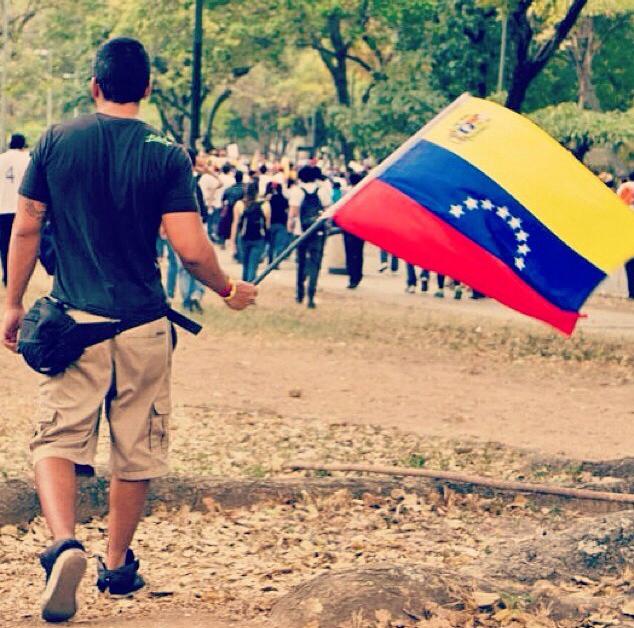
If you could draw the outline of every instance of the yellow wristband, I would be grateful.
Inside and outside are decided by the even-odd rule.
[[[236,296],[237,292],[237,283],[233,282],[231,282],[231,288],[230,292],[228,296],[224,297],[224,299],[227,303],[229,302]]]

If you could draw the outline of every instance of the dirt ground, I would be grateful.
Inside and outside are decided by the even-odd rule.
[[[182,333],[174,364],[172,439],[174,474],[264,477],[289,474],[284,465],[294,459],[409,465],[569,484],[590,480],[574,461],[616,459],[631,456],[634,439],[634,305],[622,299],[596,297],[587,308],[591,317],[570,340],[490,302],[439,300],[426,295],[404,295],[403,278],[371,274],[354,294],[345,290],[344,277],[325,276],[316,312],[294,304],[290,265],[264,284],[257,309],[236,315],[208,295],[205,300],[204,331],[197,339]],[[409,497],[410,510],[395,518],[394,504],[365,502],[341,495],[323,503],[270,504],[232,512],[158,513],[143,522],[137,545],[151,585],[141,596],[114,604],[97,597],[87,577],[82,590],[82,612],[75,623],[93,626],[180,626],[168,618],[177,616],[184,626],[246,626],[265,619],[274,601],[301,582],[326,571],[383,561],[410,563],[416,561],[451,568],[478,563],[500,539],[559,529],[576,517],[553,509],[530,509],[524,502],[507,507],[476,501],[445,508]],[[34,558],[47,539],[43,522],[39,518],[27,526],[0,528],[0,615],[12,626],[38,625],[35,616],[41,576]],[[30,475],[27,444],[36,407],[36,379],[16,356],[0,351],[0,473],[5,477]],[[97,553],[103,552],[104,520],[95,520],[81,527],[79,533]],[[46,280],[38,274],[30,297],[46,290]],[[588,583],[562,582],[566,592],[588,589]],[[539,465],[537,458],[555,456],[573,460]],[[545,615],[542,623],[518,623],[527,626],[555,626]],[[492,623],[454,625],[512,625],[486,617]],[[20,601],[11,601],[13,590],[21,590]],[[105,463],[104,437],[99,462]]]
[[[179,405],[266,412],[338,423],[345,422],[396,427],[422,435],[501,442],[506,445],[579,459],[610,459],[632,455],[634,425],[634,302],[598,296],[588,307],[589,318],[569,340],[492,302],[437,300],[429,296],[402,294],[403,278],[371,275],[354,294],[344,289],[344,278],[325,275],[318,310],[311,312],[293,302],[291,269],[288,265],[262,286],[258,309],[236,316],[211,297],[206,297],[203,334],[196,339],[182,332],[174,369],[174,402]],[[1,351],[0,364],[3,373],[0,417],[11,417],[11,428],[28,425],[34,409],[34,378],[16,357]],[[48,284],[39,275],[34,295]],[[0,436],[10,423],[6,419],[0,421]]]

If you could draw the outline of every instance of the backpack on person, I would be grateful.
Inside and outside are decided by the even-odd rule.
[[[233,214],[233,210],[236,203],[244,198],[244,186],[241,184],[234,184],[225,190],[223,197],[223,203],[221,211],[221,217]]]
[[[251,241],[265,239],[267,231],[266,222],[261,202],[254,202],[245,209],[240,218],[238,226],[238,233],[241,239]]]
[[[271,224],[281,224],[286,226],[288,219],[288,214],[289,204],[287,199],[281,194],[273,194],[271,197],[269,202],[271,207]]]
[[[319,196],[319,187],[312,193],[308,192],[305,188],[301,188],[304,193],[304,198],[300,207],[299,213],[302,230],[305,231],[311,227],[322,215],[324,207]]]

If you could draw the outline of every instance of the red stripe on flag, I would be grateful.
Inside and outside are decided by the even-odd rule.
[[[520,312],[548,323],[567,334],[572,333],[579,318],[579,313],[562,310],[554,305],[521,279],[510,267],[412,199],[383,181],[376,179],[362,189],[336,213],[334,220],[341,228],[377,245],[411,264],[450,276]]]

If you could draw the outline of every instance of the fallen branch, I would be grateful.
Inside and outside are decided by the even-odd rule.
[[[464,484],[472,484],[505,491],[545,494],[588,500],[605,501],[634,504],[634,494],[626,493],[618,493],[553,486],[551,485],[499,480],[487,477],[469,475],[460,473],[417,469],[406,469],[398,467],[362,465],[358,464],[326,464],[295,462],[287,464],[288,468],[295,470],[317,470],[333,472],[357,472],[399,476],[406,476],[423,477],[436,480],[442,480]]]

